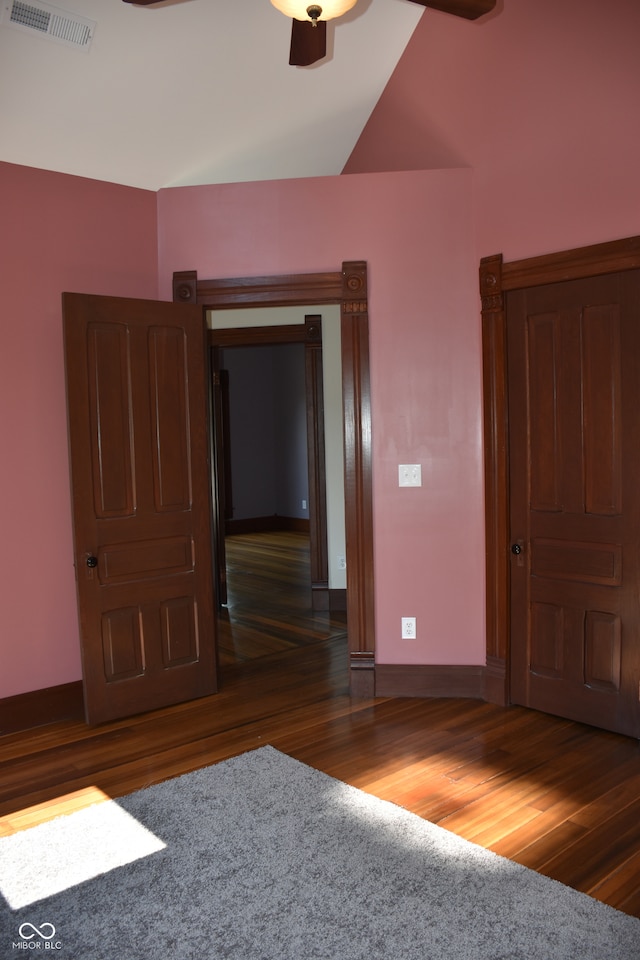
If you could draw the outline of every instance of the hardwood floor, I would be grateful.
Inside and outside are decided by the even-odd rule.
[[[466,838],[640,917],[640,749],[637,741],[518,707],[504,709],[474,700],[352,699],[348,695],[346,645],[340,622],[297,609],[296,615],[307,621],[296,642],[283,625],[283,643],[278,650],[276,621],[286,613],[260,591],[257,618],[264,617],[265,647],[258,641],[262,628],[253,623],[246,646],[239,636],[240,606],[229,611],[242,660],[235,662],[228,649],[221,663],[221,691],[215,696],[97,727],[70,721],[0,738],[0,834],[6,834],[95,801],[104,794],[113,797],[269,743],[281,751],[375,795],[397,803]]]
[[[299,532],[260,532],[226,537],[226,556],[228,600],[219,617],[219,661],[222,666],[242,662],[272,653],[311,644],[330,637],[346,637],[346,613],[313,612],[310,604],[309,537]]]

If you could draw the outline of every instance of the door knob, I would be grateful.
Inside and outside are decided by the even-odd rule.
[[[515,555],[520,555],[522,552],[522,548],[520,544],[518,543],[514,543],[511,547],[511,552]]]
[[[86,565],[90,568],[94,568],[98,565],[98,561],[97,557],[93,556],[88,556],[86,560]]]

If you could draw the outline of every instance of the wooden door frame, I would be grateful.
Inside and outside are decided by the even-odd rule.
[[[196,271],[182,271],[173,274],[173,301],[200,304],[209,309],[222,309],[339,304],[341,312],[341,333],[344,440],[345,514],[347,581],[348,659],[350,689],[352,696],[371,697],[375,690],[375,647],[372,483],[371,407],[369,357],[367,264],[363,261],[345,261],[340,271],[260,277],[199,280]]]
[[[502,254],[481,258],[479,272],[482,313],[483,393],[485,484],[486,575],[486,645],[485,700],[503,705],[510,703],[510,567],[509,518],[510,514],[507,367],[507,317],[505,296],[507,292],[546,284],[585,278],[640,268],[640,236],[504,263]]]

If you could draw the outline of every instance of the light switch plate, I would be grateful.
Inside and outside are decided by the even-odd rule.
[[[421,464],[399,464],[399,487],[419,487],[422,485],[421,474]]]

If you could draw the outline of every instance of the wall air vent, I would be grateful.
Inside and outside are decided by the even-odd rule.
[[[24,2],[24,0],[3,0],[1,22],[5,25],[47,38],[74,48],[88,51],[92,40],[96,23],[78,15],[36,0],[31,2]]]

